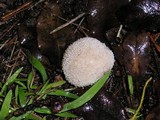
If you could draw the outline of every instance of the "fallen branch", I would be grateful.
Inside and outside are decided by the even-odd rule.
[[[58,31],[67,26],[71,24],[77,20],[85,15],[85,13],[83,13],[79,15],[73,19],[62,25],[58,27],[49,33],[52,34]]]

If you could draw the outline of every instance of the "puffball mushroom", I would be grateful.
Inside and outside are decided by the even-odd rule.
[[[82,87],[94,84],[97,80],[101,78],[107,71],[111,70],[114,64],[114,57],[113,53],[105,44],[94,38],[89,37],[85,37],[79,39],[70,45],[66,50],[63,57],[62,63],[62,67],[66,80],[70,83],[78,87]]]

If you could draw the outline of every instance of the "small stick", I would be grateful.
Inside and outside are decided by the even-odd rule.
[[[32,1],[28,1],[30,2],[25,3],[19,7],[17,9],[13,10],[5,15],[3,16],[2,17],[0,21],[3,22],[8,20],[15,15],[21,12],[21,11],[26,9],[31,5]]]
[[[117,35],[118,38],[120,38],[122,29],[123,27],[123,25],[120,25]]]
[[[41,3],[47,1],[45,0],[39,0],[38,2],[34,4],[31,8],[34,8],[32,7],[36,6]]]
[[[79,25],[75,23],[70,23],[74,25],[75,25],[75,26],[85,30],[88,31],[90,31],[88,29],[82,26],[79,26]],[[68,20],[67,20],[62,17],[58,16],[54,14],[53,15],[62,20],[66,22],[68,22]]]
[[[12,67],[7,79],[12,75],[14,69],[17,65],[17,59],[12,66]],[[21,56],[20,55],[21,50],[18,51],[18,56],[17,57]],[[14,51],[16,46],[14,45],[12,52],[13,51]],[[13,53],[11,53],[10,60],[11,60]]]
[[[5,8],[7,6],[5,4],[1,3],[0,4],[0,8]]]
[[[10,40],[6,40],[3,44],[0,44],[0,50],[2,50],[2,49],[9,41]]]
[[[52,34],[58,31],[67,26],[71,24],[77,20],[85,15],[85,13],[83,13],[79,15],[73,19],[66,23],[58,27],[49,33]]]
[[[78,29],[79,29],[81,25],[84,20],[84,17],[77,26],[76,30],[73,32],[76,33]]]
[[[88,29],[82,26],[80,26],[81,22],[83,22],[84,18],[82,19],[79,24],[76,24],[76,23],[71,23],[72,25],[75,25],[77,27],[78,30],[84,34],[85,36],[88,36],[85,31],[87,31],[87,32],[90,31]],[[67,20],[59,16],[56,15],[53,15],[62,20],[68,22]],[[73,32],[76,33],[76,32]],[[84,30],[85,30],[85,31]]]
[[[1,35],[0,33],[0,40],[2,40],[2,38],[6,36],[8,32],[12,30],[17,24],[19,21],[18,19],[14,24],[13,22],[13,26],[12,24],[8,29],[7,27]]]
[[[9,60],[11,60],[16,47],[16,45],[14,45],[12,51],[11,52],[11,56],[10,54]]]

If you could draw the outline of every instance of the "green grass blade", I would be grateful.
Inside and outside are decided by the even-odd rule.
[[[49,83],[49,81],[46,81],[46,82],[43,86],[39,91],[37,94],[39,95],[43,93],[44,92],[46,88]]]
[[[56,81],[58,82],[51,83],[46,86],[46,90],[51,89],[56,87],[61,86],[67,82],[63,80],[59,81]]]
[[[75,94],[62,90],[57,90],[48,94],[49,95],[62,96],[74,99],[78,99],[76,98],[80,97]]]
[[[37,113],[44,114],[52,114],[51,110],[50,109],[45,107],[46,108],[37,108],[33,110]]]
[[[102,87],[107,80],[110,74],[110,72],[108,72],[100,79],[88,90],[81,96],[75,100],[71,102],[65,104],[63,108],[60,112],[65,112],[70,110],[73,109],[77,108],[81,106],[85,103],[87,102],[94,97],[94,96]]]
[[[78,117],[74,114],[67,112],[62,112],[64,113],[60,113],[54,114],[57,116],[67,118],[74,118]]]
[[[38,95],[45,93],[47,90],[60,86],[66,83],[66,81],[62,80],[57,82],[51,83],[50,83],[47,81],[39,92]]]
[[[134,91],[133,82],[132,76],[128,75],[128,82],[130,94],[133,95]]]
[[[3,102],[0,113],[0,120],[4,120],[4,119],[9,113],[10,105],[12,97],[12,90],[10,90],[7,94]]]
[[[24,120],[26,117],[27,116],[32,113],[30,112],[32,111],[29,111],[24,114],[17,117],[14,116],[8,120]]]
[[[28,90],[32,89],[32,81],[34,77],[34,72],[30,72],[27,79],[27,86]]]
[[[29,61],[35,69],[37,69],[40,73],[42,77],[43,81],[44,84],[48,78],[46,71],[42,63],[36,58],[32,55],[29,56]]]
[[[15,91],[15,101],[18,106],[18,96],[19,90],[19,86],[17,84]]]
[[[25,89],[27,89],[26,85],[22,82],[20,81],[16,81],[14,82],[21,86]]]
[[[25,90],[23,88],[19,88],[19,100],[21,107],[25,107],[26,103],[26,97]]]
[[[46,117],[42,117],[44,118],[41,120],[47,120]]]
[[[8,85],[16,81],[17,76],[19,75],[23,68],[18,69],[10,78],[9,77],[3,86],[1,90],[0,94],[4,94],[3,93],[7,88]]]
[[[26,116],[25,119],[26,120],[42,120],[42,117],[41,117],[33,112],[32,112]]]

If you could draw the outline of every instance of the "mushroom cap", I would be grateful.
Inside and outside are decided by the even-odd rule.
[[[114,57],[113,53],[105,44],[94,38],[89,37],[85,37],[79,39],[70,45],[66,50],[63,57],[62,64],[62,68],[67,81],[72,84],[79,87],[83,87],[86,86],[91,85],[94,83],[104,75],[107,71],[111,70],[114,64]]]

